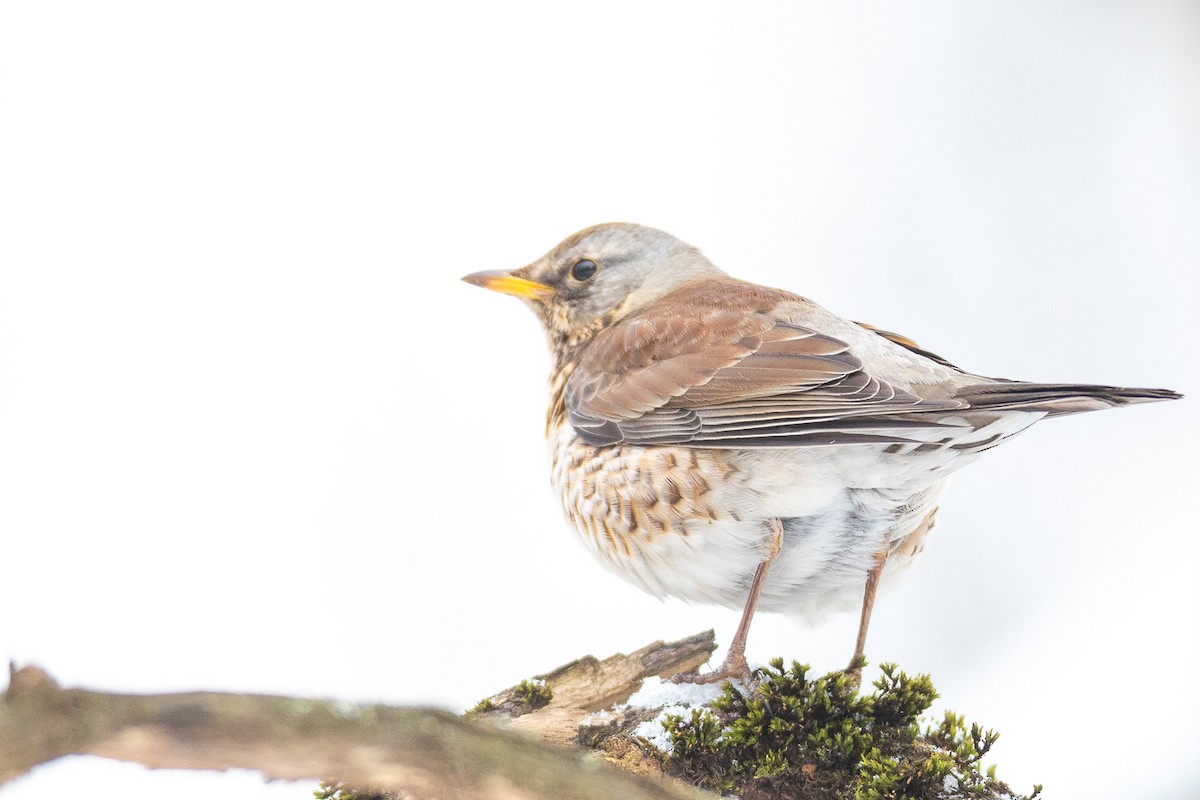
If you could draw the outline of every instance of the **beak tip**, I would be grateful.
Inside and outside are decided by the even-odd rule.
[[[487,279],[495,273],[482,272],[467,274],[461,278],[462,281],[475,286],[486,288],[487,286]]]
[[[506,271],[500,270],[474,273],[462,277],[463,281],[479,287],[532,300],[544,299],[552,290],[549,286],[523,278]]]

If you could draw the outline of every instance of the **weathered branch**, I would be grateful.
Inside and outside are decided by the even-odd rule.
[[[589,714],[626,701],[648,676],[668,677],[693,670],[708,660],[715,648],[714,634],[711,630],[674,642],[655,642],[628,655],[618,654],[601,661],[592,656],[586,656],[535,678],[545,683],[552,696],[546,706],[520,713],[516,687],[504,690],[486,701],[502,716],[511,718],[506,727],[532,733],[543,739],[565,746],[575,745],[581,720]]]
[[[37,667],[10,668],[10,683],[0,707],[0,784],[21,775],[35,766],[69,754],[88,754],[139,763],[148,767],[217,770],[240,768],[260,770],[268,779],[339,780],[347,785],[423,797],[607,800],[613,797],[669,800],[704,796],[667,781],[633,776],[575,752],[440,710],[356,705],[282,697],[201,692],[157,695],[126,695],[62,688]],[[627,698],[645,676],[685,671],[706,660],[714,647],[710,632],[681,642],[651,645],[627,656],[580,659],[543,676],[556,695],[548,706],[511,723],[561,742],[587,712]]]

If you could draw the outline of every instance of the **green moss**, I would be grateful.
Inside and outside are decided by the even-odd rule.
[[[746,697],[728,683],[710,709],[694,709],[688,717],[670,716],[663,722],[672,742],[672,752],[664,759],[667,771],[698,786],[752,798],[834,797],[858,800],[938,800],[997,797],[1008,789],[994,779],[994,770],[981,772],[980,763],[998,736],[949,711],[941,721],[922,729],[919,719],[938,696],[928,676],[910,676],[887,663],[871,694],[860,694],[852,677],[841,671],[811,679],[807,666],[778,659],[757,673],[758,686]]]
[[[515,699],[529,706],[529,710],[535,710],[548,704],[553,697],[551,689],[542,681],[532,680],[522,680],[513,690]]]
[[[551,689],[543,680],[533,679],[523,680],[517,685],[492,696],[483,699],[467,712],[468,716],[491,714],[513,718],[526,714],[546,706],[554,696]]]
[[[322,782],[317,790],[313,792],[315,800],[398,800],[399,796],[391,793],[371,792],[365,792],[348,789],[341,783]]]
[[[480,714],[489,712],[495,710],[495,705],[491,697],[480,700],[473,708],[472,708],[466,713],[471,714]]]

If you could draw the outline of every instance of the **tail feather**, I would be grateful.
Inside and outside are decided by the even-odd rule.
[[[1079,384],[1047,384],[1016,382],[982,384],[964,387],[956,393],[956,398],[965,401],[972,409],[987,410],[1025,410],[1046,412],[1047,416],[1059,416],[1139,403],[1180,399],[1183,395],[1167,389],[1133,388]]]

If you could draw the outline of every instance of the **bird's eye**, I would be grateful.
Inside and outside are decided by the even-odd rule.
[[[593,261],[588,259],[584,259],[576,262],[571,269],[571,277],[577,281],[584,282],[591,278],[598,271],[598,265]]]

